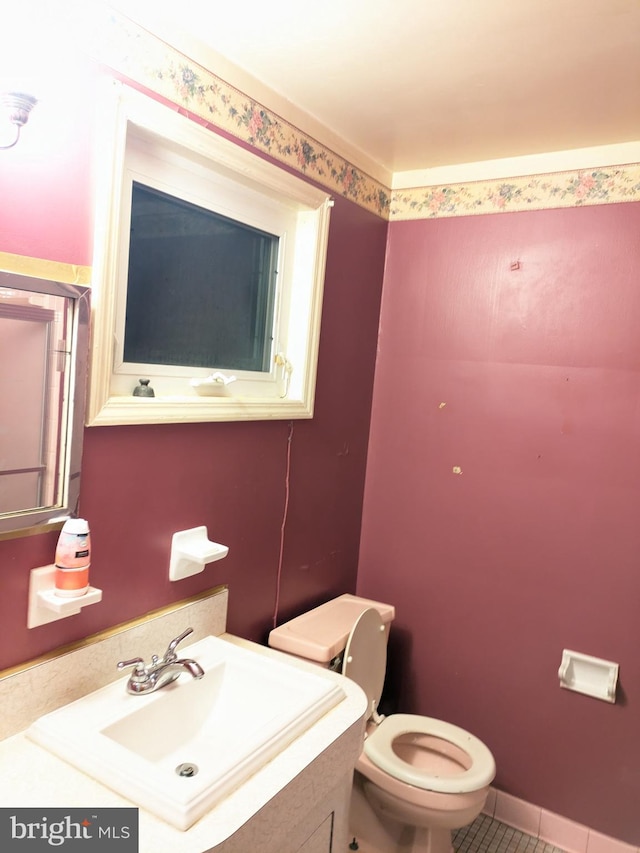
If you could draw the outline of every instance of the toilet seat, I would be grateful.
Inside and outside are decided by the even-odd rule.
[[[370,718],[377,719],[377,708],[384,685],[386,670],[387,643],[385,629],[379,612],[373,608],[367,608],[360,614],[352,628],[345,648],[341,673],[356,682],[366,694]]]
[[[352,679],[362,688],[367,697],[370,716],[378,725],[366,738],[363,750],[371,762],[394,778],[425,790],[443,793],[467,793],[479,790],[490,784],[495,775],[495,763],[491,753],[484,743],[464,729],[437,719],[411,714],[396,714],[383,718],[378,717],[377,708],[384,683],[386,664],[386,633],[380,614],[375,608],[367,608],[360,614],[351,631],[344,654],[342,674]],[[468,769],[454,775],[432,774],[403,760],[393,749],[395,739],[406,734],[430,736],[448,742],[466,754],[470,765]]]
[[[405,714],[395,714],[386,718],[365,740],[364,751],[371,762],[396,779],[426,790],[445,793],[466,793],[479,790],[490,784],[495,775],[495,764],[492,754],[482,741],[458,726],[439,720],[419,715]],[[425,735],[437,738],[452,744],[468,755],[471,767],[456,775],[430,774],[400,758],[393,749],[394,740],[405,734]]]

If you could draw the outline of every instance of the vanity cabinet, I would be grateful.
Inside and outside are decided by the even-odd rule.
[[[341,853],[348,848],[348,813],[354,767],[362,748],[367,710],[366,696],[355,683],[327,670],[323,676],[340,684],[345,698],[184,832],[142,808],[139,812],[139,852],[144,853],[169,850],[179,853]],[[130,625],[97,641],[0,677],[0,704],[4,710],[0,725],[0,800],[4,807],[41,808],[44,802],[51,807],[70,808],[90,804],[100,807],[132,807],[132,803],[116,791],[107,788],[27,738],[22,729],[42,715],[88,693],[85,676],[88,671],[94,676],[93,690],[113,680],[114,662],[122,658],[122,649],[135,649],[147,657],[188,625],[194,626],[194,640],[211,635],[318,674],[315,666],[225,633],[227,590],[219,588],[210,595],[177,606],[172,610]],[[33,690],[35,682],[43,689]]]
[[[218,846],[209,849],[205,853],[247,853],[250,849],[263,853],[342,853],[348,849],[350,838],[348,828],[349,811],[353,774],[352,769],[340,774],[341,744],[342,736],[329,749],[326,756],[320,756],[258,814],[240,828],[236,834]],[[337,771],[340,775],[340,782],[325,794],[321,793]],[[298,822],[292,825],[292,816]]]
[[[333,822],[334,814],[328,816],[316,830],[303,844],[295,853],[330,853],[334,848],[332,843],[333,833]]]

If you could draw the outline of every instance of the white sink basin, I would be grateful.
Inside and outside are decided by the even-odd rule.
[[[205,671],[204,677],[196,681],[185,671],[176,682],[147,695],[130,695],[125,691],[126,677],[38,719],[27,731],[28,737],[107,786],[184,831],[345,697],[340,686],[326,678],[211,636],[180,650],[180,657],[196,659]]]

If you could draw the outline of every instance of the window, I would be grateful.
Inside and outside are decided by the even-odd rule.
[[[133,181],[124,345],[124,362],[145,365],[169,365],[269,372],[270,368],[279,238]]]
[[[88,424],[103,424],[312,417],[330,199],[327,194],[151,100],[119,86],[111,114],[111,147],[102,155],[109,167],[99,203],[96,233],[95,312]],[[148,379],[155,395],[151,398],[132,395],[141,378]]]

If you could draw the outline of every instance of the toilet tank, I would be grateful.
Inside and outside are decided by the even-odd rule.
[[[361,613],[368,608],[374,608],[379,611],[388,637],[389,627],[395,615],[395,608],[391,605],[347,594],[343,594],[277,627],[270,632],[268,642],[269,646],[292,655],[329,667],[333,660],[344,651],[350,632]]]

